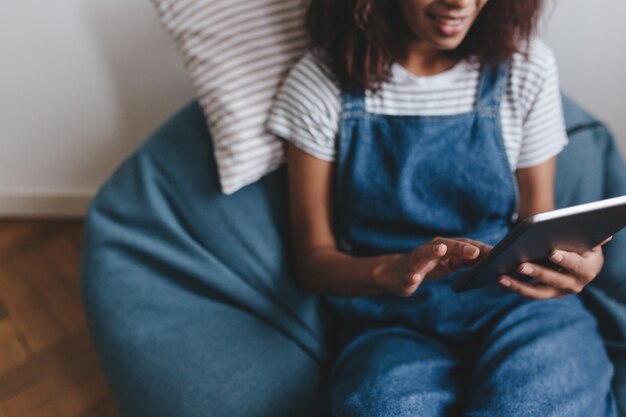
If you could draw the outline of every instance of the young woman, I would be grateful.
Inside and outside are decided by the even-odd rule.
[[[331,377],[331,403],[334,416],[613,416],[616,412],[610,386],[612,371],[594,319],[576,296],[599,272],[603,264],[601,245],[582,255],[557,249],[549,255],[559,271],[530,263],[521,264],[518,272],[536,279],[533,284],[503,275],[498,286],[457,294],[449,289],[460,269],[475,264],[505,235],[515,219],[552,209],[555,157],[567,142],[561,106],[556,65],[551,51],[533,36],[542,0],[312,0],[306,19],[312,50],[295,65],[276,98],[268,127],[287,141],[291,220],[299,280],[309,289],[323,294],[342,329]]]

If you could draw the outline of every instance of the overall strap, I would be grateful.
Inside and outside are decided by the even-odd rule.
[[[484,64],[480,76],[480,83],[477,98],[476,110],[499,110],[501,101],[508,78],[508,72],[509,64],[507,60],[498,65]]]
[[[357,117],[362,116],[366,113],[365,98],[365,93],[363,90],[359,91],[350,91],[346,89],[342,89],[342,113],[341,118],[343,119]]]

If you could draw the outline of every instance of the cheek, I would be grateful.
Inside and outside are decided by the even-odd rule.
[[[414,31],[424,24],[420,19],[424,11],[418,5],[411,1],[402,1],[400,5],[400,9],[403,16],[404,24],[412,31]]]

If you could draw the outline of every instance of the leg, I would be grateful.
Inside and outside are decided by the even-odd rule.
[[[369,332],[357,338],[344,349],[335,364],[331,378],[331,400],[334,417],[355,416],[367,416],[371,417],[386,416],[400,417],[409,416],[447,416],[458,415],[460,401],[458,395],[462,371],[458,362],[447,348],[435,341],[407,329],[395,328]]]
[[[613,369],[606,353],[593,316],[585,309],[577,297],[570,296],[566,298],[546,301],[524,301],[510,311],[489,331],[479,352],[470,384],[469,403],[466,415],[475,417],[482,416],[536,416],[599,417],[615,415],[614,401],[610,388]]]

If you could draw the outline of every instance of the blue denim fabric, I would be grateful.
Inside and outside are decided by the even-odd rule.
[[[344,93],[337,168],[336,234],[341,249],[354,254],[363,255],[408,251],[435,236],[465,236],[493,243],[505,235],[516,209],[516,184],[505,153],[500,126],[500,95],[492,92],[503,90],[507,65],[483,71],[476,108],[472,111],[461,115],[424,117],[379,115],[366,112],[363,94]]]
[[[400,325],[376,328],[363,333],[347,345],[334,365],[332,392],[333,416],[470,416],[595,417],[616,415],[613,399],[609,393],[612,370],[597,332],[595,319],[582,307],[579,298],[571,296],[560,300],[526,302],[519,300],[493,314],[484,308],[488,318],[482,326],[475,323],[465,328],[466,332],[443,334],[423,331],[410,325]]]
[[[334,416],[498,416],[614,416],[615,408],[610,383],[613,372],[594,319],[575,296],[543,302],[534,302],[494,286],[456,295],[449,287],[459,274],[422,284],[413,296],[405,299],[388,295],[357,298],[328,297],[326,301],[343,328],[339,354],[331,375],[331,400]],[[509,165],[503,143],[499,112],[508,65],[483,70],[475,110],[463,115],[431,117],[373,115],[365,111],[364,95],[345,93],[339,143],[335,208],[337,221],[335,231],[340,250],[358,256],[406,252],[436,236],[463,236],[493,244],[502,238],[509,229],[517,208],[517,185]]]

